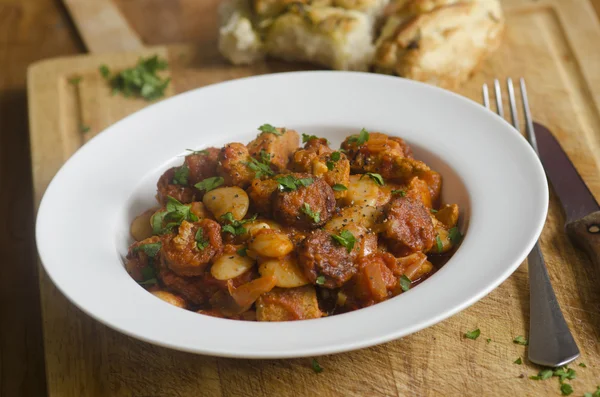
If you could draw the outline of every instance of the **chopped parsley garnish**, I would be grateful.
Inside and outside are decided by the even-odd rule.
[[[406,275],[402,275],[400,278],[399,282],[402,290],[405,292],[409,290],[411,285],[411,281]]]
[[[545,380],[550,378],[553,376],[553,372],[552,369],[544,369],[538,373],[538,377],[542,380]]]
[[[173,184],[183,185],[187,185],[188,184],[188,180],[189,174],[190,171],[188,166],[184,164],[181,167],[177,168],[175,172],[172,180]]]
[[[80,127],[80,132],[85,133],[89,132],[91,129],[91,127],[85,124],[81,124]]]
[[[573,389],[571,385],[566,383],[562,383],[564,384],[561,384],[560,388],[562,395],[567,396],[573,393],[574,390]]]
[[[320,222],[320,212],[318,211],[313,211],[308,203],[304,203],[301,208],[301,211],[313,220],[313,222],[318,223]]]
[[[82,79],[82,77],[80,76],[76,76],[69,79],[68,78],[68,83],[74,86],[78,86],[80,83]]]
[[[600,397],[600,386],[597,386],[597,390],[595,392],[591,393],[584,393],[584,397]]]
[[[112,74],[106,65],[102,65],[98,68],[101,74],[109,83],[112,89],[113,95],[119,93],[126,97],[134,96],[143,98],[148,101],[154,100],[164,96],[164,92],[170,82],[170,78],[163,79],[156,72],[167,69],[168,65],[166,61],[159,59],[158,55],[146,58],[140,58],[135,67],[123,70],[118,73]]]
[[[406,192],[405,190],[399,189],[390,190],[392,195],[397,194],[398,194],[402,197],[405,197],[407,193]]]
[[[436,237],[436,241],[437,249],[438,253],[441,253],[443,250],[443,244],[441,240],[441,238],[438,233],[438,235]]]
[[[521,357],[517,358],[513,363],[519,365],[523,364],[522,363],[522,361]]]
[[[312,363],[311,363],[313,371],[316,373],[320,373],[323,372],[323,367],[318,363],[316,359],[312,359]]]
[[[205,239],[203,230],[200,226],[197,231],[195,235],[195,239],[197,248],[202,251],[210,245],[209,241]]]
[[[355,143],[359,146],[363,144],[369,140],[369,132],[365,129],[363,128],[358,135],[354,135],[349,138],[348,137],[348,142],[351,143]]]
[[[137,252],[141,251],[145,253],[148,257],[155,258],[162,246],[162,242],[155,242],[157,243],[153,243],[143,244],[138,246],[133,249],[133,252]]]
[[[341,156],[339,151],[335,151],[330,154],[329,159],[326,163],[326,165],[329,171],[331,171],[334,169],[335,165],[336,162],[339,161]]]
[[[194,222],[198,220],[197,216],[191,212],[189,205],[184,205],[172,197],[168,196],[167,199],[166,210],[155,213],[151,218],[151,222],[153,229],[153,233],[158,235],[167,233],[172,231],[174,227],[179,226],[183,220]]]
[[[302,186],[306,187],[310,185],[314,182],[314,178],[298,178],[292,175],[288,175],[283,177],[277,178],[276,180],[279,184],[278,188],[282,191],[293,191],[297,189]]]
[[[493,340],[491,338],[487,338],[486,341],[486,343],[489,343]]]
[[[277,136],[282,136],[283,134],[278,131],[275,127],[269,124],[264,124],[259,127],[257,129],[263,133],[269,133],[273,134]]]
[[[448,234],[449,232],[449,238],[452,244],[455,245],[459,244],[462,239],[462,236],[460,232],[457,227],[452,227],[454,228],[449,229]]]
[[[583,368],[586,368],[587,367],[585,363],[581,362],[583,363],[579,363],[578,365]]]
[[[513,341],[514,343],[522,345],[528,345],[528,340],[523,336],[518,336],[513,339]]]
[[[302,143],[306,143],[313,139],[320,139],[320,138],[314,135],[310,135],[302,133]]]
[[[571,380],[576,378],[576,371],[572,369],[567,367],[565,367],[554,370],[553,375],[559,377],[561,383],[565,381],[567,379]]]
[[[203,180],[202,181],[195,184],[195,188],[202,191],[203,190],[207,193],[212,190],[224,184],[224,178],[222,177],[211,177]]]
[[[430,212],[434,214],[438,212],[438,210],[432,208],[431,207]]]
[[[242,257],[246,257],[247,255],[247,249],[246,247],[242,247],[236,251],[237,254]]]
[[[260,161],[254,158],[250,158],[250,162],[243,163],[248,166],[251,170],[255,172],[255,178],[259,179],[264,176],[273,176],[274,173],[270,166],[271,155],[263,150],[260,151],[260,156],[261,160]]]
[[[356,243],[356,239],[353,234],[349,231],[348,230],[344,230],[338,235],[333,234],[331,235],[332,239],[342,246],[346,248],[348,253],[350,253],[354,247],[355,243]]]
[[[233,235],[241,235],[246,233],[247,229],[243,225],[249,222],[253,222],[257,218],[256,214],[251,218],[244,220],[236,220],[231,212],[228,212],[220,217],[224,220],[230,223],[222,226],[222,232],[229,233]]]
[[[476,329],[472,331],[467,331],[464,335],[464,337],[470,339],[475,340],[479,337],[481,333],[480,329]]]
[[[348,188],[342,184],[337,183],[339,184],[333,184],[332,189],[335,191],[344,191],[348,190]]]
[[[208,154],[208,150],[206,149],[197,151],[192,149],[187,149],[185,150],[191,152],[187,155],[200,155],[198,154],[206,155]]]
[[[145,267],[141,269],[141,273],[142,277],[143,280],[138,282],[139,285],[152,285],[157,284],[156,272],[155,271],[150,261],[149,260],[149,264]]]
[[[367,176],[371,178],[377,185],[382,186],[385,184],[384,181],[383,177],[380,174],[376,173],[372,173],[368,172],[360,177],[361,180],[364,176]]]
[[[316,284],[320,285],[324,285],[326,280],[324,276],[321,275],[316,278]]]

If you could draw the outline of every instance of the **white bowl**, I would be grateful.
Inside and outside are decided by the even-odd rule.
[[[141,340],[179,350],[226,357],[277,358],[319,355],[358,349],[396,339],[435,324],[476,302],[505,280],[525,258],[542,230],[547,210],[548,190],[543,168],[525,139],[505,121],[468,99],[428,85],[394,77],[360,73],[319,71],[277,74],[235,80],[187,92],[144,109],[111,126],[73,155],[52,180],[39,207],[36,235],[40,257],[50,278],[74,304],[102,323]],[[337,145],[346,136],[364,128],[406,138],[416,156],[441,173],[444,179],[442,198],[445,203],[458,203],[461,209],[461,229],[466,237],[457,252],[445,266],[422,284],[397,297],[365,309],[321,319],[279,323],[246,322],[214,318],[171,306],[142,289],[125,271],[122,259],[131,240],[127,231],[133,216],[154,205],[155,183],[162,171],[180,162],[186,148],[198,149],[237,141],[247,143],[257,135],[256,127],[265,123],[296,129],[300,132],[324,136]]]

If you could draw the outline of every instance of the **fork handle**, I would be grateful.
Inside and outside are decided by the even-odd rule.
[[[568,223],[565,227],[568,234],[574,244],[587,253],[587,254],[598,270],[600,270],[600,211],[597,211],[586,216],[578,220]]]
[[[571,361],[579,355],[579,350],[564,318],[553,290],[539,244],[537,242],[528,257],[528,261],[530,292],[530,321],[529,344],[529,358],[531,362],[550,367],[558,367]]]

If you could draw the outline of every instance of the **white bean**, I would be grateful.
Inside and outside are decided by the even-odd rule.
[[[355,224],[369,229],[373,227],[381,211],[373,206],[354,205],[342,209],[339,215],[334,217],[325,224],[324,228],[329,231],[334,231],[342,229],[351,224]]]
[[[152,226],[150,220],[156,209],[150,209],[135,218],[132,222],[130,228],[130,233],[133,238],[137,241],[141,241],[152,236],[153,232]]]
[[[206,207],[214,216],[218,220],[225,214],[229,212],[232,213],[234,219],[239,220],[243,219],[247,213],[249,206],[249,199],[247,194],[243,189],[233,186],[235,187],[223,187],[212,190],[203,196],[203,202]]]
[[[160,291],[153,291],[151,292],[153,295],[166,302],[177,307],[184,308],[186,307],[186,303],[184,299],[178,296],[166,291],[162,291],[158,290]]]
[[[256,234],[250,241],[249,248],[254,251],[259,255],[274,258],[282,257],[290,253],[293,249],[293,244],[287,235],[273,230],[263,230]]]
[[[342,204],[349,205],[373,206],[382,205],[389,200],[389,193],[380,188],[372,178],[365,174],[366,175],[350,175],[347,193],[345,197],[342,198]]]
[[[288,256],[280,259],[270,259],[260,264],[259,269],[261,276],[273,276],[277,279],[276,286],[283,288],[294,288],[309,284],[309,282],[306,278],[301,270],[298,266],[294,257]]]
[[[239,276],[252,268],[255,260],[247,256],[242,256],[236,253],[231,254],[224,254],[215,260],[210,270],[213,277],[219,280],[228,280]]]

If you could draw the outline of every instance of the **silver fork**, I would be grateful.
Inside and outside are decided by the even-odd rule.
[[[535,246],[528,256],[529,283],[530,293],[530,321],[528,357],[530,361],[544,366],[555,367],[563,366],[577,358],[580,353],[561,311],[550,281],[541,249],[537,241]],[[525,82],[522,77],[519,82],[526,125],[526,136],[534,150],[539,156],[531,113],[529,107]],[[514,86],[511,78],[508,78],[506,83],[513,126],[520,132]],[[499,80],[494,79],[494,88],[498,116],[504,117],[504,111],[502,101],[502,92]],[[487,84],[482,85],[484,107],[490,109],[489,93]]]

